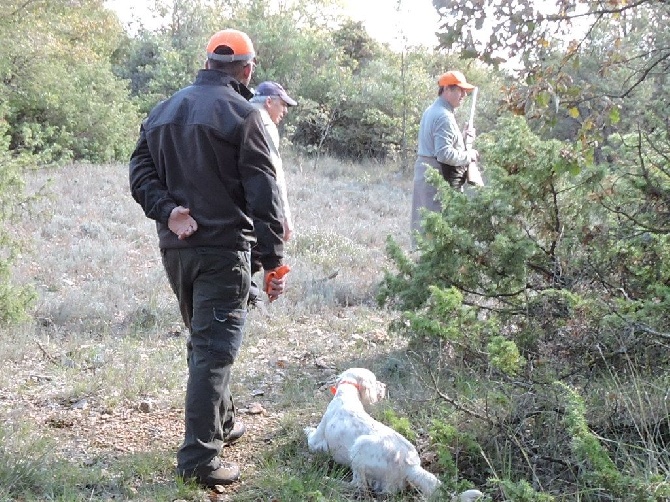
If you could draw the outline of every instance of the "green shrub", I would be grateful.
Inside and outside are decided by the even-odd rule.
[[[17,155],[10,152],[9,147],[8,125],[0,107],[0,322],[6,323],[19,321],[25,319],[27,312],[35,300],[35,294],[33,288],[29,285],[18,285],[13,283],[11,277],[11,266],[18,256],[24,243],[11,233],[7,224],[12,222],[20,205],[25,202],[23,192],[24,185],[22,175],[22,171],[31,159],[27,154]]]
[[[403,436],[409,441],[413,443],[415,442],[417,434],[415,426],[412,423],[407,417],[399,417],[393,409],[387,408],[382,411],[382,421],[397,432]]]
[[[440,476],[448,486],[449,490],[454,491],[470,488],[470,484],[463,484],[458,481],[461,477],[460,472],[464,471],[473,472],[473,466],[480,466],[481,448],[474,437],[455,426],[443,421],[435,419],[431,423],[429,431],[431,442],[435,447],[441,472]]]
[[[434,169],[427,176],[437,188],[443,207],[441,212],[424,214],[424,234],[418,237],[416,253],[408,255],[390,238],[386,248],[396,270],[386,272],[378,293],[380,303],[400,310],[392,327],[410,339],[410,347],[443,402],[476,423],[445,419],[445,423],[473,434],[497,476],[500,488],[514,500],[542,500],[532,487],[587,500],[661,500],[666,488],[660,480],[670,469],[670,459],[662,450],[668,425],[667,412],[656,389],[670,359],[658,346],[665,344],[669,327],[667,245],[670,226],[666,211],[670,190],[667,159],[652,153],[667,148],[667,138],[656,138],[653,148],[621,166],[589,165],[570,145],[536,136],[521,117],[502,117],[495,134],[478,138],[489,185],[470,193],[451,190]],[[563,476],[553,476],[556,461],[562,465]],[[645,399],[629,398],[630,388]],[[638,139],[637,153],[646,146]],[[442,455],[451,470],[447,452]],[[529,485],[518,480],[533,479]]]

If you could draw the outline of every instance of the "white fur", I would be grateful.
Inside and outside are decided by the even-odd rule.
[[[386,395],[386,385],[378,381],[372,372],[363,368],[350,368],[338,376],[334,397],[328,406],[317,428],[306,428],[309,449],[313,452],[329,452],[336,462],[351,467],[353,474],[353,484],[362,490],[370,489],[378,493],[392,494],[412,486],[427,497],[434,493],[441,483],[435,476],[421,467],[420,459],[415,447],[404,437],[389,427],[375,420],[365,411],[364,406],[378,402]],[[460,502],[471,502],[483,495],[478,490],[468,490],[454,499]]]

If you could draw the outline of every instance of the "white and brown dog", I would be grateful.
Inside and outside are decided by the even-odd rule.
[[[370,489],[379,494],[392,494],[412,486],[428,497],[434,493],[441,483],[434,475],[422,468],[416,448],[405,438],[396,431],[372,418],[363,407],[375,403],[385,397],[387,385],[378,381],[372,372],[363,368],[350,368],[339,375],[333,390],[334,396],[317,427],[306,427],[309,450],[313,452],[328,452],[336,462],[351,467],[353,474],[353,483],[358,489],[365,490]],[[472,502],[483,494],[477,490],[467,490],[453,499],[460,502]]]

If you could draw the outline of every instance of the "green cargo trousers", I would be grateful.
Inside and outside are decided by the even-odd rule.
[[[190,332],[187,348],[188,376],[185,403],[185,431],[184,440],[177,454],[177,471],[190,472],[197,469],[201,473],[219,468],[220,462],[218,456],[223,446],[225,437],[232,429],[235,418],[235,408],[229,386],[232,366],[240,349],[247,312],[247,303],[251,277],[249,252],[228,250],[212,247],[198,247],[181,249],[161,249],[162,260],[171,286],[178,300],[183,321]]]

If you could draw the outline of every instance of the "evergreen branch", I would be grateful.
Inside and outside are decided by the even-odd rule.
[[[670,333],[661,332],[639,322],[635,322],[631,324],[633,328],[637,329],[645,333],[667,340],[670,340]]]
[[[613,207],[607,204],[603,201],[600,201],[600,204],[607,210],[611,212],[616,215],[620,216],[643,229],[650,232],[658,234],[665,234],[670,232],[670,228],[661,226],[655,226],[642,221],[634,216],[626,212],[618,207]]]

